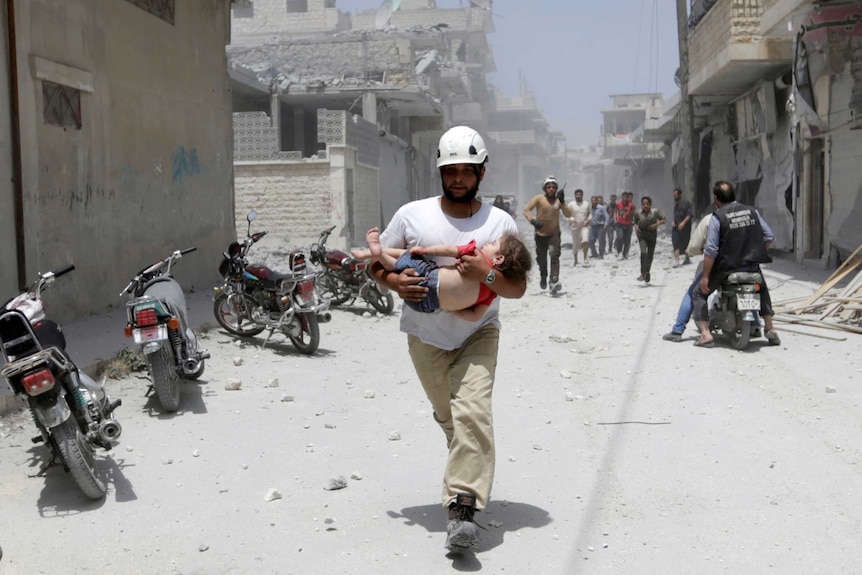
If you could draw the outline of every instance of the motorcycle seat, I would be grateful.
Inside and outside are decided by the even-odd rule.
[[[763,283],[763,276],[758,272],[733,272],[722,283],[733,284],[755,283],[758,284]]]
[[[262,279],[262,283],[264,287],[278,289],[283,281],[297,281],[302,279],[307,275],[304,273],[282,273],[274,272]]]

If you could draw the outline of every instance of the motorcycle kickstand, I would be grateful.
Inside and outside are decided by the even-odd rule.
[[[262,350],[266,345],[273,334],[275,330],[274,328],[269,328],[268,331],[267,335],[261,345]]]
[[[45,463],[41,467],[39,471],[34,475],[29,475],[29,478],[44,477],[48,470],[50,468],[57,465],[62,465],[67,472],[68,470],[65,463],[62,459],[58,462],[56,461],[58,457],[56,452],[52,450],[50,459]]]

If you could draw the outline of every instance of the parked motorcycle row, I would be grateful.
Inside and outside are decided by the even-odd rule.
[[[0,373],[15,394],[26,401],[39,434],[31,441],[47,445],[50,456],[37,475],[42,477],[55,462],[61,465],[84,495],[94,500],[104,497],[108,487],[96,470],[96,449],[111,450],[123,431],[113,412],[122,402],[107,395],[103,382],[97,383],[75,365],[66,350],[66,341],[59,324],[46,318],[41,293],[53,285],[56,279],[75,269],[73,264],[51,272],[41,273],[29,288],[0,307],[0,347],[3,363]],[[368,264],[338,250],[328,250],[324,244],[335,227],[325,230],[311,249],[311,262],[322,269],[309,269],[303,249],[291,250],[288,260],[289,272],[282,273],[248,261],[249,248],[267,235],[266,231],[251,233],[251,224],[257,217],[256,211],[249,212],[247,237],[230,244],[218,269],[225,282],[214,289],[214,315],[219,325],[233,335],[249,337],[268,331],[263,346],[276,331],[284,334],[301,354],[315,354],[320,344],[319,323],[330,322],[329,305],[351,304],[359,298],[381,313],[390,315],[395,304],[392,295],[377,285],[367,272]],[[195,380],[203,374],[209,353],[200,348],[198,338],[189,324],[185,293],[170,271],[181,258],[197,249],[193,247],[175,252],[138,272],[119,295],[130,297],[126,303],[127,324],[124,333],[141,349],[149,370],[153,390],[164,412],[179,410],[181,380]]]

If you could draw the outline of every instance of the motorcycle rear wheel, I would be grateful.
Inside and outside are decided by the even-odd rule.
[[[172,352],[164,341],[158,352],[153,353],[146,356],[156,394],[163,409],[167,412],[175,412],[179,409],[180,395],[180,384],[178,371],[174,361]]]
[[[107,492],[107,487],[104,481],[96,475],[95,464],[95,457],[93,446],[86,442],[73,415],[64,422],[52,428],[50,432],[63,460],[68,468],[77,486],[89,499],[96,500],[103,498]]]
[[[214,301],[214,314],[219,325],[232,334],[249,337],[261,333],[266,327],[255,323],[251,319],[251,312],[257,305],[255,301],[242,294],[235,295],[229,304],[228,294],[221,294]]]
[[[304,313],[295,315],[294,321],[298,322],[300,326],[299,334],[295,336],[288,334],[289,339],[298,351],[306,355],[310,355],[316,352],[319,346],[320,335],[318,319],[314,313]]]
[[[394,298],[390,292],[384,293],[380,291],[378,286],[375,284],[370,286],[365,296],[366,301],[375,309],[379,312],[385,315],[391,314],[394,308]]]
[[[351,290],[344,280],[331,274],[327,273],[322,276],[318,281],[318,286],[321,291],[321,295],[326,299],[330,300],[330,305],[340,305],[346,303],[352,296]]]
[[[728,340],[735,349],[740,350],[744,350],[748,345],[750,340],[751,332],[755,329],[754,324],[748,321],[742,321],[738,332],[727,333]]]

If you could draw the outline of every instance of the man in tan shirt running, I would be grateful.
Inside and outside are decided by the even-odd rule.
[[[568,218],[572,217],[572,212],[566,204],[563,190],[559,190],[559,186],[554,176],[548,176],[543,183],[543,193],[532,198],[525,206],[523,212],[524,216],[535,228],[536,257],[540,272],[540,286],[542,290],[548,287],[548,258],[550,254],[550,292],[555,295],[562,288],[559,279],[559,263],[561,250],[560,211]]]

